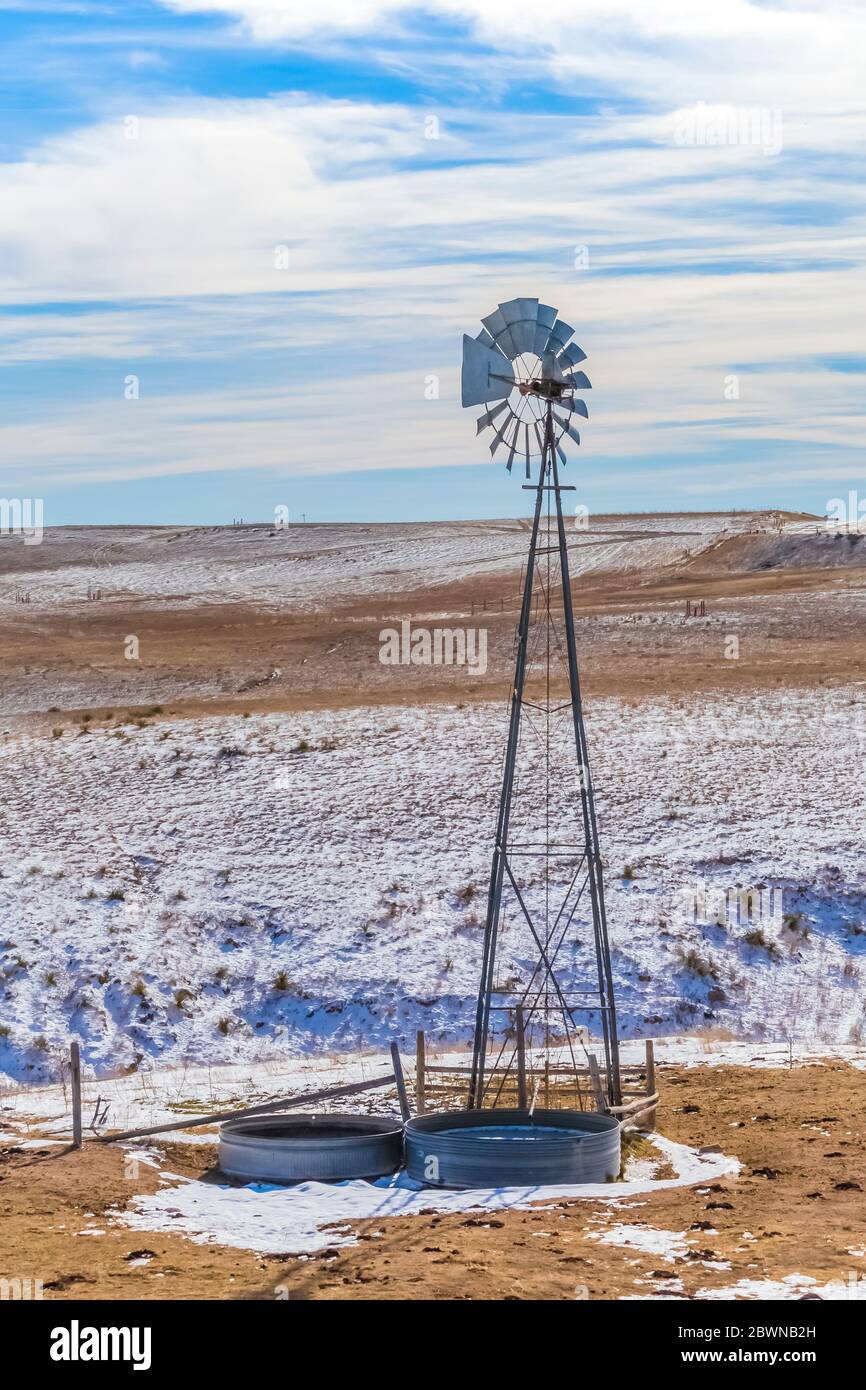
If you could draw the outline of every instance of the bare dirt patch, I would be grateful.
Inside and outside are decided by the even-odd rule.
[[[608,1299],[662,1291],[676,1279],[681,1281],[680,1297],[695,1297],[699,1290],[729,1287],[741,1279],[779,1279],[796,1272],[824,1281],[844,1278],[865,1261],[846,1252],[862,1245],[862,1206],[866,1180],[866,1138],[859,1120],[866,1077],[843,1064],[827,1065],[772,1072],[749,1068],[665,1068],[661,1076],[662,1105],[659,1128],[669,1137],[694,1146],[716,1146],[742,1160],[741,1174],[704,1188],[673,1188],[629,1199],[616,1209],[583,1201],[528,1211],[446,1215],[363,1223],[361,1245],[339,1251],[300,1271],[295,1266],[286,1279],[295,1297],[332,1298],[574,1299],[586,1287],[590,1298]],[[684,1234],[688,1254],[670,1261],[639,1249],[603,1244],[593,1237],[614,1226],[631,1225]]]
[[[158,1187],[159,1171],[141,1165],[134,1180],[124,1174],[124,1151],[91,1143],[79,1154],[56,1150],[0,1153],[0,1271],[43,1279],[47,1298],[81,1298],[542,1299],[611,1298],[675,1289],[681,1298],[742,1280],[779,1280],[795,1272],[820,1281],[845,1280],[866,1261],[850,1251],[863,1248],[863,1193],[866,1189],[866,1141],[861,1118],[866,1077],[843,1062],[786,1070],[739,1067],[661,1068],[660,1130],[673,1139],[699,1147],[715,1146],[741,1159],[741,1174],[704,1187],[673,1188],[626,1199],[621,1206],[579,1201],[518,1211],[423,1215],[357,1223],[358,1246],[326,1250],[305,1259],[196,1244],[178,1236],[126,1230],[108,1220],[106,1212]],[[160,1145],[162,1171],[219,1181],[212,1146]],[[595,1238],[618,1226],[681,1235],[681,1253],[672,1257]],[[105,1231],[104,1235],[79,1235],[89,1225]]]
[[[509,689],[527,534],[518,521],[381,527],[300,528],[275,565],[266,527],[127,535],[122,528],[52,534],[41,547],[0,547],[0,580],[19,588],[35,585],[32,604],[4,603],[0,619],[7,715],[167,704],[183,714],[502,698]],[[632,699],[705,690],[815,685],[866,676],[866,636],[862,619],[866,574],[866,545],[842,536],[721,531],[703,544],[696,517],[654,518],[593,518],[600,532],[573,541],[574,564],[589,546],[603,566],[572,574],[583,684],[587,693]],[[487,669],[381,664],[379,634],[405,620],[416,626],[484,628],[487,636]],[[665,526],[693,547],[661,561],[653,547],[664,543]],[[99,602],[83,602],[84,576],[92,570],[106,596]],[[618,548],[616,525],[627,526],[624,537],[651,548],[639,565],[632,544]],[[171,589],[176,569],[199,587],[173,593]],[[707,605],[702,618],[685,617],[687,600]],[[139,641],[140,657],[128,660],[125,642],[131,634]],[[726,654],[731,636],[740,642],[735,660]]]
[[[42,1150],[0,1150],[0,1278],[42,1280],[45,1299],[226,1299],[260,1291],[269,1265],[253,1252],[193,1243],[179,1236],[129,1230],[110,1221],[107,1211],[124,1207],[134,1194],[154,1192],[160,1185],[159,1169],[138,1163],[134,1178],[125,1167],[125,1150],[90,1142],[81,1153],[53,1147]],[[208,1172],[215,1158],[215,1149],[166,1144],[160,1166],[180,1175],[199,1176]],[[98,1235],[80,1234],[90,1227],[103,1232]]]

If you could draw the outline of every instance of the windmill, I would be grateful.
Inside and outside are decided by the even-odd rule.
[[[530,297],[503,302],[485,319],[478,337],[463,336],[462,405],[485,408],[477,421],[477,434],[492,430],[491,456],[503,449],[508,472],[519,458],[529,481],[536,460],[537,479],[523,486],[536,495],[516,639],[509,727],[488,896],[468,1107],[495,1105],[510,1071],[521,1062],[524,1020],[529,1036],[541,1034],[546,1057],[566,1047],[577,1077],[575,1050],[582,1036],[578,1017],[599,1022],[604,1051],[604,1093],[608,1105],[621,1102],[617,1027],[598,832],[581,697],[562,492],[576,490],[560,483],[559,468],[566,463],[563,441],[581,442],[575,419],[589,415],[580,393],[592,386],[580,365],[587,355],[572,341],[574,330],[559,318],[557,310]],[[504,939],[514,924],[523,944],[515,947],[512,976],[499,983]],[[493,1009],[511,1010],[521,1023],[517,1041],[497,1030],[490,1021]],[[569,988],[586,973],[583,937],[591,937],[595,960],[588,989]]]

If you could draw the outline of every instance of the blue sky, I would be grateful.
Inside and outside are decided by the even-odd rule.
[[[700,6],[676,0],[655,7],[635,0],[551,0],[542,8],[510,0],[317,0],[55,0],[49,5],[0,0],[0,496],[43,496],[48,523],[268,519],[277,505],[316,521],[523,514],[527,497],[490,454],[458,400],[460,338],[502,299],[533,294],[559,307],[588,356],[590,418],[568,470],[591,511],[783,505],[822,512],[830,498],[866,488],[864,449],[864,86],[857,54],[866,51],[866,15],[845,0]]]

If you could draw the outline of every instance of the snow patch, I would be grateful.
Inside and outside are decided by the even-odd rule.
[[[622,1198],[731,1175],[740,1170],[737,1159],[721,1155],[704,1155],[658,1135],[652,1141],[674,1168],[676,1178],[599,1184],[521,1187],[450,1192],[423,1188],[402,1173],[373,1182],[355,1181],[332,1184],[305,1182],[290,1188],[261,1184],[232,1187],[185,1179],[179,1186],[137,1197],[127,1211],[111,1213],[119,1221],[138,1230],[173,1231],[200,1243],[212,1243],[273,1253],[301,1254],[355,1243],[356,1237],[347,1222],[440,1212],[523,1210],[537,1203],[587,1200],[617,1203]]]

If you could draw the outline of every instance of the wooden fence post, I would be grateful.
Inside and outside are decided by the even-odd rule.
[[[528,1101],[526,1079],[525,1032],[524,1011],[522,1005],[517,1005],[515,1012],[517,1063],[518,1109],[526,1110]]]
[[[401,1059],[396,1042],[391,1042],[390,1050],[394,1072],[394,1077],[396,1082],[401,1113],[404,1122],[411,1118],[411,1109],[409,1105]]]
[[[655,1078],[654,1049],[654,1043],[649,1038],[646,1042],[646,1094],[650,1095],[654,1094],[656,1089]]]
[[[595,1098],[597,1111],[601,1113],[605,1113],[607,1109],[604,1097],[598,1063],[597,1059],[594,1054],[587,1054],[590,1075],[592,1087]]]
[[[416,1036],[416,1079],[415,1083],[416,1105],[417,1114],[424,1114],[426,1107],[425,1084],[425,1036],[423,1030],[418,1030]]]
[[[77,1041],[73,1041],[70,1046],[70,1072],[73,1120],[73,1147],[77,1149],[82,1147],[83,1140],[81,1094],[80,1059],[79,1045]]]

